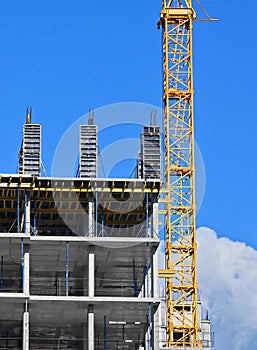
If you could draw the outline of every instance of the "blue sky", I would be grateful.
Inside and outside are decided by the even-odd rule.
[[[58,140],[71,123],[87,112],[90,107],[96,108],[112,103],[131,101],[140,102],[161,106],[161,54],[160,33],[156,28],[162,1],[131,0],[129,4],[103,1],[93,2],[60,0],[28,1],[23,2],[2,0],[0,4],[0,41],[1,45],[0,66],[1,121],[0,160],[1,172],[16,172],[17,150],[20,144],[25,108],[32,104],[34,112],[33,121],[43,124],[43,160],[48,173]],[[206,189],[204,202],[198,217],[198,226],[205,225],[215,229],[219,235],[225,235],[235,240],[241,240],[257,248],[256,230],[254,220],[256,209],[255,199],[257,195],[256,180],[257,175],[256,154],[256,107],[257,91],[255,82],[257,75],[254,65],[257,59],[256,36],[256,27],[253,21],[242,15],[242,2],[235,1],[232,8],[230,3],[219,0],[213,2],[202,1],[208,12],[220,20],[215,23],[196,23],[194,33],[194,62],[196,139],[200,147],[206,167]],[[257,5],[254,1],[244,4],[244,13],[255,13]]]
[[[113,103],[132,101],[162,106],[161,43],[161,33],[156,28],[162,1],[132,0],[128,3],[115,1],[53,0],[35,1],[1,0],[0,5],[0,42],[1,48],[0,67],[1,125],[0,152],[0,172],[11,173],[16,171],[17,153],[21,140],[21,132],[27,106],[33,106],[33,121],[43,125],[43,163],[50,174],[52,158],[59,139],[70,125],[87,112],[90,107],[98,108]],[[195,125],[196,139],[203,155],[206,171],[206,188],[204,201],[198,216],[197,225],[210,227],[217,232],[218,237],[225,236],[234,241],[238,240],[257,248],[256,224],[255,225],[257,189],[256,183],[257,173],[256,151],[257,147],[257,106],[257,72],[256,19],[249,16],[257,12],[256,2],[229,1],[218,0],[213,1],[201,0],[203,4],[211,15],[220,19],[217,23],[195,23],[194,32]]]

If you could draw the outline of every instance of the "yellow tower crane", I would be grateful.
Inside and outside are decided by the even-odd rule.
[[[194,147],[194,118],[193,97],[194,93],[193,84],[192,57],[192,23],[196,13],[192,7],[192,0],[163,0],[161,15],[159,25],[163,30],[163,88],[165,143],[165,180],[166,184],[165,197],[166,207],[165,211],[166,219],[166,270],[162,271],[162,277],[166,277],[167,283],[166,289],[167,301],[167,347],[174,348],[201,348],[198,338],[197,286],[196,269],[196,223]]]

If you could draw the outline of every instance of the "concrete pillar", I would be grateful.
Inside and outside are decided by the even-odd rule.
[[[152,222],[152,237],[154,238],[158,238],[159,225],[158,208],[158,202],[154,202],[153,205]]]
[[[158,323],[159,321],[159,348],[161,348],[165,347],[167,339],[166,328],[167,330],[167,302],[166,300],[162,300],[160,303],[158,310],[159,318]]]
[[[25,205],[24,209],[25,223],[25,233],[28,234],[30,233],[31,224],[30,223],[30,196],[29,191],[26,191],[25,194]]]
[[[210,320],[206,319],[201,321],[201,338],[203,347],[208,347],[208,348],[212,346],[211,337],[211,331]]]
[[[159,334],[159,306],[157,305],[158,306],[153,305],[152,308],[152,350],[158,350],[160,349]]]
[[[94,297],[95,281],[95,258],[94,247],[89,247],[88,262],[88,296],[90,297]]]
[[[153,248],[152,253],[152,297],[157,298],[159,297],[159,282],[158,271],[159,267],[158,258],[158,250],[159,249]]]
[[[25,311],[23,315],[23,350],[29,350],[29,312]]]
[[[30,292],[30,253],[26,252],[24,255],[24,274],[23,289],[23,293],[27,295],[28,296]]]
[[[94,307],[93,305],[89,305],[88,308],[88,350],[94,350]]]
[[[145,283],[145,297],[151,297],[151,289],[152,285],[151,280],[151,268],[152,262],[151,245],[150,247],[148,243],[147,245],[146,262],[146,268]]]
[[[88,235],[89,237],[93,237],[94,235],[94,199],[90,196],[88,204]]]

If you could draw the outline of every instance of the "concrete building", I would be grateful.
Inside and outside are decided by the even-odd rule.
[[[160,185],[159,181],[132,180],[129,188],[127,180],[109,180],[55,179],[13,175],[1,175],[0,191],[1,195],[0,244],[1,266],[0,289],[1,330],[0,349],[7,349],[134,349],[145,343],[145,348],[150,350],[150,340],[158,348],[157,308],[160,302],[158,291],[158,263],[157,250],[159,243],[157,232],[158,221],[154,220],[157,208],[156,201]],[[11,224],[16,221],[18,197],[19,201],[20,229]],[[54,196],[58,197],[61,213],[54,207]],[[28,217],[25,226],[23,217]],[[149,203],[145,201],[147,191]],[[25,232],[26,227],[30,227],[29,232]],[[129,195],[129,201],[123,201]],[[84,213],[78,207],[84,207]],[[97,199],[92,195],[98,193]],[[146,216],[148,206],[149,217]],[[29,195],[29,199],[24,198]]]
[[[141,155],[146,147],[148,159],[152,159],[149,153],[152,138],[154,143],[154,164],[144,178],[132,179],[97,179],[97,140],[96,127],[91,123],[80,128],[80,159],[83,163],[80,169],[80,177],[68,178],[47,178],[24,170],[25,166],[19,166],[20,174],[0,174],[0,349],[27,350],[67,349],[72,350],[115,350],[157,350],[166,348],[166,321],[167,311],[165,297],[159,298],[158,249],[160,242],[158,234],[158,203],[161,186],[160,174],[159,129],[146,126],[143,130],[148,146],[141,135]],[[209,321],[205,320],[203,326],[205,334],[202,338],[207,350],[212,346],[210,335]],[[41,126],[36,126],[36,135],[37,154],[41,154],[41,140],[38,129],[41,133]],[[27,137],[27,128],[31,129],[31,117],[25,125],[23,138]],[[23,146],[23,160],[27,157],[27,148]],[[87,131],[93,137],[88,144],[86,137]]]
[[[35,127],[28,118],[24,127],[22,155],[20,159],[19,174],[0,174],[0,343],[0,349],[71,349],[159,349],[158,307],[160,303],[158,281],[158,196],[161,185],[160,179],[97,179],[97,146],[96,129],[94,125],[82,126],[80,131],[80,155],[81,165],[79,178],[47,178],[27,170],[24,161],[31,152],[30,148],[24,146],[27,142],[27,129],[32,130],[32,146],[35,138],[40,140],[37,144],[37,155],[41,153],[41,140],[38,133],[42,126]],[[88,143],[86,139],[89,131],[92,140]]]

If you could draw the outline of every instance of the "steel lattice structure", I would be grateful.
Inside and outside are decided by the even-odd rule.
[[[194,148],[193,83],[192,60],[192,23],[195,16],[191,0],[165,0],[163,4],[159,25],[163,30],[163,70],[164,74],[163,87],[165,142],[166,157],[165,155],[166,205],[166,253],[167,265],[166,269],[167,287],[166,291],[168,312],[167,321],[167,346],[177,348],[181,347],[188,348],[197,348],[201,346],[198,340],[197,288],[196,271],[196,262],[195,183]]]

